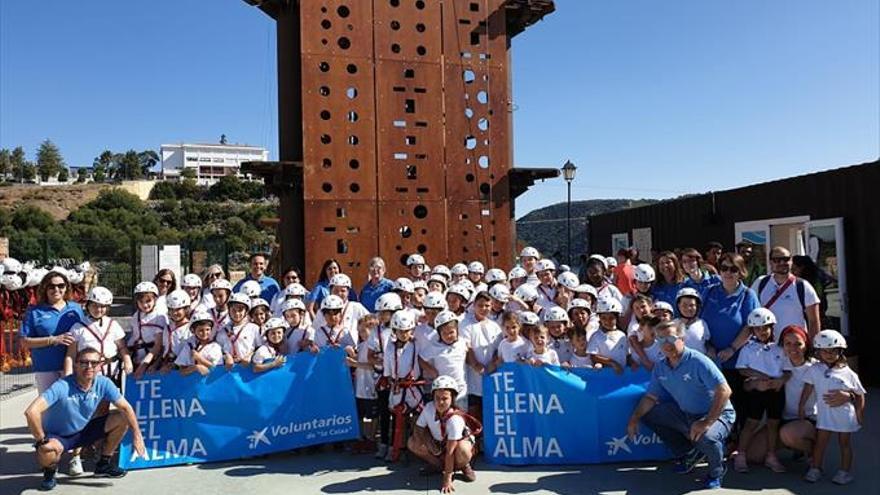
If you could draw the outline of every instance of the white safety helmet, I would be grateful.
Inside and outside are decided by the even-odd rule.
[[[398,294],[392,292],[388,292],[381,295],[376,301],[374,305],[374,309],[376,312],[387,311],[397,311],[403,309],[402,301]]]
[[[393,290],[408,293],[414,293],[415,288],[413,282],[409,278],[401,277],[395,280],[393,284]]]
[[[522,266],[516,266],[512,268],[508,274],[508,280],[510,281],[514,280],[528,277],[528,273]]]
[[[352,286],[352,282],[349,276],[343,273],[338,273],[331,278],[329,282],[329,286],[334,287],[332,286],[351,288]]]
[[[584,299],[580,298],[576,298],[571,300],[568,306],[568,310],[569,312],[574,309],[579,308],[584,309],[591,313],[592,313],[592,309],[590,303]]]
[[[425,265],[426,262],[423,256],[419,254],[412,254],[407,257],[406,266],[409,267],[416,265]]]
[[[282,318],[276,317],[272,317],[267,320],[263,325],[262,329],[261,329],[263,333],[267,332],[271,329],[280,328],[284,328],[288,327],[287,322]]]
[[[498,282],[506,281],[507,277],[506,273],[502,270],[498,268],[490,268],[486,273],[484,279],[487,284]]]
[[[571,267],[569,265],[565,264],[560,264],[557,271],[560,273],[569,272],[571,271]]]
[[[112,305],[113,301],[113,295],[110,290],[104,287],[100,286],[96,286],[89,290],[87,297],[87,302],[93,302],[100,305],[108,306]]]
[[[451,270],[451,274],[456,276],[467,275],[468,271],[467,265],[461,263],[457,263],[452,266]]]
[[[250,310],[251,302],[251,298],[247,295],[241,292],[235,293],[230,296],[228,302],[229,305],[234,304],[240,304],[245,306],[247,310]]]
[[[2,262],[3,269],[4,273],[15,274],[20,273],[23,269],[22,264],[16,258],[6,257]]]
[[[166,296],[166,306],[170,309],[176,309],[189,307],[192,302],[188,293],[182,289],[178,289],[173,291]]]
[[[476,289],[473,283],[468,279],[465,279],[460,281],[457,283],[468,289],[471,294],[473,294],[474,293]]]
[[[616,298],[610,297],[600,298],[596,305],[596,314],[609,313],[615,313],[620,314],[622,311],[622,307],[620,302]]]
[[[448,277],[445,276],[440,274],[434,273],[436,274],[432,274],[429,278],[429,282],[436,282],[442,284],[443,288],[445,289],[448,285]]]
[[[281,313],[283,314],[290,310],[300,310],[304,312],[307,311],[304,302],[299,299],[293,298],[284,301],[281,306]]]
[[[459,392],[459,385],[457,381],[453,378],[449,376],[445,375],[440,375],[434,379],[431,386],[431,390],[432,394],[436,391],[441,390],[450,390],[454,398]]]
[[[845,338],[840,332],[830,329],[826,329],[819,332],[813,340],[812,345],[815,349],[847,349],[847,344]]]
[[[603,255],[599,254],[594,254],[589,257],[587,261],[587,265],[594,261],[600,263],[603,267],[603,269],[607,270],[608,268],[607,262],[605,257]]]
[[[453,321],[455,321],[457,324],[459,320],[457,315],[453,312],[448,310],[444,310],[437,314],[434,320],[434,328],[439,330],[442,326]]]
[[[686,297],[690,297],[696,299],[698,306],[702,304],[702,299],[698,291],[691,287],[684,287],[677,292],[676,299],[676,303],[677,305],[680,299]]]
[[[522,284],[514,291],[514,295],[521,300],[525,302],[531,302],[536,301],[539,297],[538,291],[533,285],[529,284]]]
[[[606,264],[607,267],[612,268],[617,267],[618,263],[615,257],[611,256],[609,256],[605,258]]]
[[[18,274],[9,273],[2,275],[2,283],[3,287],[10,291],[18,290],[22,287],[23,283],[21,278]]]
[[[432,272],[431,270],[432,275],[439,275],[445,277],[447,281],[452,276],[450,269],[445,265],[440,264],[433,267]]]
[[[444,293],[437,291],[431,291],[426,295],[422,306],[426,309],[445,310],[449,307],[448,306]]]
[[[582,294],[584,293],[592,295],[594,299],[598,300],[598,292],[595,287],[589,284],[579,284],[574,290],[575,293]]]
[[[552,306],[547,308],[542,312],[542,316],[544,323],[553,322],[560,322],[567,323],[569,320],[567,312],[561,307],[557,306]]]
[[[554,272],[556,269],[555,263],[549,259],[541,259],[536,263],[535,268],[535,272],[540,272],[549,270]]]
[[[252,280],[248,280],[241,285],[239,292],[246,295],[251,298],[259,297],[262,291],[260,284],[256,281]]]
[[[665,301],[655,301],[653,307],[652,311],[662,310],[667,311],[671,314],[674,314],[674,310],[671,304]]]
[[[190,319],[190,326],[194,327],[197,323],[205,321],[205,322],[209,322],[213,325],[214,321],[212,316],[206,309],[200,308],[194,311]]]
[[[539,316],[535,313],[530,311],[521,311],[518,316],[520,324],[525,325],[537,326],[540,325],[540,320]]]
[[[232,292],[233,287],[230,281],[226,279],[217,279],[212,282],[210,288],[212,292],[216,290],[224,290]]]
[[[413,282],[413,290],[415,291],[420,289],[425,291],[426,293],[428,290],[427,283],[423,280],[417,280]]]
[[[634,269],[634,277],[635,281],[645,283],[653,283],[656,279],[656,274],[654,269],[651,265],[644,263],[637,265]]]
[[[304,286],[299,283],[295,282],[290,284],[284,289],[285,297],[303,297],[308,293]]]
[[[491,298],[502,303],[508,303],[510,296],[510,292],[509,288],[505,285],[500,283],[491,287],[488,292]]]
[[[33,287],[38,285],[46,275],[48,272],[48,270],[41,268],[35,268],[28,274],[27,285],[29,287]]]
[[[468,268],[468,273],[472,273],[485,274],[485,266],[479,261],[473,261],[469,263]]]
[[[557,278],[558,283],[567,289],[574,291],[580,284],[579,278],[574,272],[567,271],[560,274]]]
[[[404,330],[410,330],[415,328],[416,324],[416,320],[414,315],[411,311],[403,310],[393,313],[391,320],[391,327],[393,331]]]
[[[530,246],[526,246],[528,247],[523,248],[519,256],[521,258],[526,257],[539,258],[541,253],[535,248]]]
[[[195,287],[202,288],[202,280],[197,274],[191,273],[184,276],[181,283],[181,287]]]
[[[257,297],[259,298],[253,298],[251,301],[250,311],[258,307],[262,306],[269,310],[270,306],[268,302],[264,299]]]
[[[322,300],[321,305],[321,310],[342,310],[345,306],[345,302],[338,296],[332,294],[327,296]]]
[[[153,282],[149,281],[144,281],[137,284],[134,289],[134,295],[146,293],[151,293],[158,297],[159,293],[157,286]]]
[[[747,325],[753,327],[759,327],[767,325],[776,324],[777,322],[775,315],[769,309],[762,307],[758,307],[750,312],[747,318]]]
[[[83,261],[83,262],[78,265],[77,264],[76,270],[82,272],[82,273],[86,273],[90,271],[92,267],[89,261]]]
[[[462,297],[465,302],[470,299],[470,291],[465,285],[458,283],[460,284],[454,284],[447,289],[447,294],[455,294]]]
[[[85,277],[84,272],[78,271],[70,271],[67,276],[68,280],[71,284],[76,285],[82,283]]]

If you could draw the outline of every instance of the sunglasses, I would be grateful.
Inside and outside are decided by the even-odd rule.
[[[221,277],[222,274],[218,272],[214,272],[216,273],[211,273],[206,276],[209,278],[216,278]]]
[[[161,284],[165,284],[170,285],[173,283],[173,280],[169,279],[159,279],[157,283]]]
[[[99,367],[102,363],[102,361],[98,360],[78,360],[77,363],[80,367],[85,368],[94,368]]]
[[[791,256],[782,256],[780,257],[771,257],[770,260],[775,263],[785,263],[791,260]]]
[[[669,335],[665,336],[658,336],[654,339],[662,345],[663,344],[673,344],[681,338],[682,337],[680,337],[676,335]]]
[[[732,265],[722,265],[719,267],[719,271],[723,272],[736,273],[740,270],[736,266]]]
[[[59,284],[49,284],[47,285],[47,289],[54,289],[63,290],[67,288],[67,284],[65,283],[61,283]]]

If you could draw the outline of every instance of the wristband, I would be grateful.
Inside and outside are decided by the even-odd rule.
[[[49,438],[47,437],[43,437],[42,439],[38,440],[36,440],[33,444],[34,449],[38,449],[49,442]]]

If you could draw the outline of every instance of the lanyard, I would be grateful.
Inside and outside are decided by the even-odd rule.
[[[412,360],[409,371],[404,379],[409,380],[413,378],[415,362],[416,362],[416,353],[414,348],[413,353]],[[399,379],[398,358],[398,353],[396,348],[393,357],[394,361],[393,378]],[[403,347],[399,348],[402,354],[407,347],[408,341]]]
[[[212,308],[211,311],[212,318],[215,326],[220,324],[220,323],[226,316],[227,312],[220,312],[218,315],[216,308]]]
[[[104,352],[105,346],[105,342],[110,333],[109,330],[109,324],[107,330],[103,334],[99,336],[99,332],[92,328],[92,323],[86,325],[85,328],[98,342],[100,347],[99,351],[100,351],[102,358],[106,357]],[[110,321],[108,318],[108,322]]]
[[[326,327],[322,325],[321,329],[324,334],[326,339],[331,346],[336,347],[338,346],[342,332],[341,328],[335,337],[331,337]]]
[[[239,332],[234,332],[234,327],[230,325],[226,330],[226,335],[230,342],[230,346],[232,349],[233,358],[238,359],[238,355],[237,350],[235,345],[242,333],[247,324],[243,323],[238,331]]]
[[[790,274],[785,283],[779,287],[768,302],[763,306],[768,309],[778,300],[790,285],[796,281],[796,277]]]
[[[555,288],[551,287],[551,291],[553,295],[546,290],[544,289],[544,285],[542,284],[538,286],[538,287],[545,296],[549,301],[553,301],[555,297]]]

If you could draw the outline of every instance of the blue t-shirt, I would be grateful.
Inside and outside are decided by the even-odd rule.
[[[369,312],[374,312],[376,301],[384,294],[392,290],[393,286],[393,282],[389,279],[383,277],[375,286],[368,282],[363,288],[360,293],[360,301]]]
[[[653,285],[651,291],[654,301],[664,301],[670,304],[673,308],[677,308],[676,303],[676,297],[679,290],[684,287],[684,283],[668,284],[658,282]]]
[[[272,301],[276,294],[280,291],[280,287],[277,281],[268,275],[263,275],[258,281],[261,288],[261,298],[267,301]],[[256,280],[249,274],[244,278],[235,284],[233,292],[239,292],[241,286],[245,282],[251,280]]]
[[[317,307],[319,307],[323,299],[327,296],[331,294],[328,280],[324,280],[322,281],[318,281],[306,297],[306,302],[314,302]],[[348,297],[349,301],[357,301],[357,294],[353,289],[349,289]],[[372,307],[367,307],[368,311],[372,311]]]
[[[701,415],[709,412],[713,400],[716,387],[727,381],[717,366],[707,357],[701,353],[686,347],[679,363],[675,368],[671,368],[667,359],[661,360],[655,364],[647,392],[661,401],[673,400],[683,412],[695,415]],[[729,399],[724,409],[733,409]]]
[[[102,375],[97,375],[89,391],[83,391],[76,382],[75,375],[70,375],[58,380],[42,393],[42,397],[50,407],[44,412],[42,422],[45,433],[53,435],[69,436],[82,430],[92,418],[100,402],[105,400],[111,403],[117,402],[122,396],[118,388],[106,377]]]
[[[751,289],[740,283],[732,294],[727,294],[721,284],[712,287],[702,294],[703,306],[701,315],[711,332],[710,342],[714,348],[720,351],[730,346],[746,323],[749,313],[760,305],[757,297]],[[734,369],[738,355],[734,356],[721,364],[723,369]]]
[[[702,279],[699,283],[695,281],[689,276],[686,278],[682,286],[696,289],[701,294],[708,290],[710,288],[721,283],[721,279],[719,275],[715,274],[710,274],[707,270],[702,270]]]
[[[59,310],[48,304],[41,304],[28,309],[21,327],[21,336],[32,338],[55,336],[67,333],[74,324],[84,320],[84,314],[80,305],[73,302],[68,301],[64,307]],[[55,345],[31,349],[32,360],[34,371],[41,372],[60,371],[63,367],[63,362],[67,349],[64,345]]]

